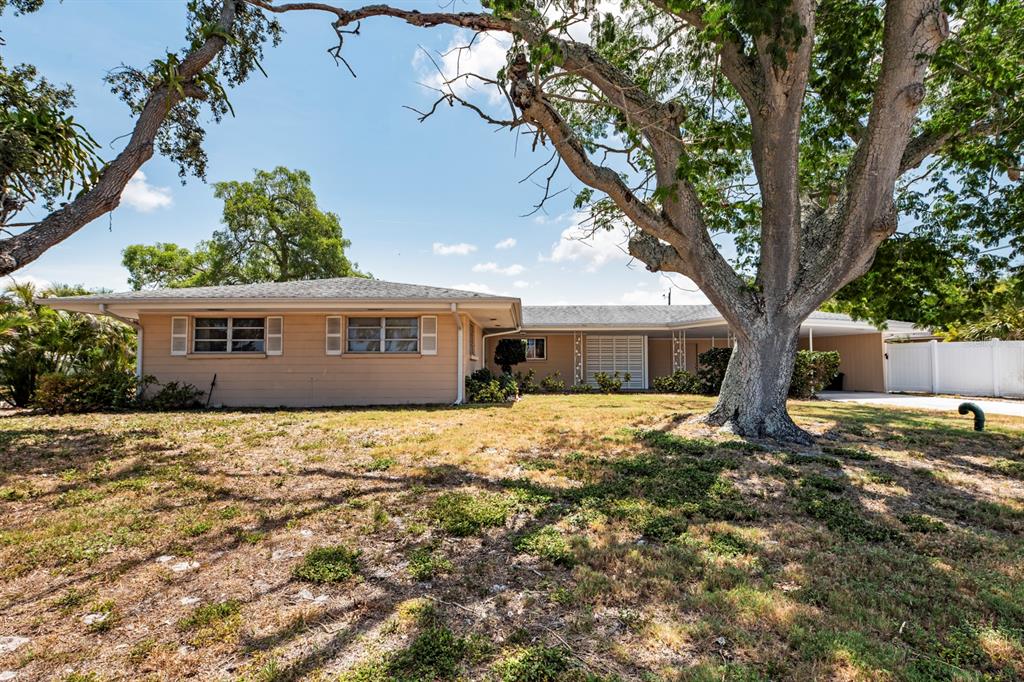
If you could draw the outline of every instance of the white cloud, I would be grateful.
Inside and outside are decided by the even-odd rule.
[[[520,289],[523,289],[529,287],[529,282],[524,280],[517,280],[513,282],[513,287]]]
[[[415,52],[412,65],[417,69],[424,85],[437,90],[450,91],[467,100],[478,94],[484,94],[492,105],[505,102],[505,97],[497,87],[469,75],[474,74],[490,79],[495,79],[498,71],[506,65],[506,56],[511,44],[511,38],[503,34],[483,32],[474,37],[471,31],[457,31],[449,45],[439,54],[427,54],[422,49]]]
[[[52,282],[48,279],[29,274],[12,274],[0,282],[0,288],[5,288],[8,286],[18,284],[32,284],[38,292],[44,290],[51,286]]]
[[[467,255],[477,250],[477,246],[467,243],[445,244],[438,242],[434,242],[432,246],[433,254],[445,256],[450,255]]]
[[[674,273],[660,273],[660,277],[653,282],[654,287],[648,286],[648,282],[639,282],[634,289],[621,293],[618,302],[622,304],[641,305],[664,305],[668,303],[668,294],[671,290],[672,305],[706,304],[710,302],[690,278]]]
[[[495,249],[509,249],[515,247],[518,241],[514,238],[507,238],[502,240],[495,244]]]
[[[525,269],[521,264],[514,264],[504,267],[499,266],[493,262],[479,263],[473,266],[472,271],[479,273],[492,273],[510,276],[514,276],[522,273]]]
[[[466,291],[471,291],[479,293],[494,295],[498,295],[499,292],[496,291],[491,287],[483,283],[471,282],[455,284],[449,286],[448,288]]]
[[[160,187],[149,184],[143,171],[139,170],[134,174],[125,187],[121,195],[121,201],[138,211],[146,213],[159,208],[169,208],[173,202],[170,189],[166,187]]]
[[[561,233],[559,241],[553,245],[549,255],[541,257],[541,260],[559,263],[572,262],[584,262],[586,271],[592,272],[612,261],[625,261],[629,259],[626,245],[628,240],[625,229],[620,227],[610,230],[598,230],[592,234],[582,226],[587,217],[583,212],[567,216],[573,223]]]

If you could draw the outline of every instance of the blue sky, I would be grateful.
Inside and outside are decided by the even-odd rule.
[[[336,212],[352,245],[349,256],[377,278],[518,295],[528,304],[583,303],[661,303],[670,287],[674,303],[706,301],[688,280],[649,273],[623,253],[619,235],[606,234],[593,241],[566,239],[579,219],[570,204],[579,184],[563,170],[555,187],[570,189],[549,203],[546,213],[523,218],[540,197],[539,187],[520,180],[551,154],[549,150],[531,151],[528,139],[493,129],[467,110],[446,107],[422,124],[405,106],[428,108],[433,98],[424,86],[437,76],[424,50],[436,55],[460,39],[453,29],[416,29],[386,18],[364,22],[361,35],[346,42],[346,55],[359,77],[337,67],[325,51],[334,41],[327,15],[296,13],[282,17],[286,33],[282,45],[268,51],[263,64],[270,78],[258,76],[229,94],[237,117],[207,126],[208,181],[249,178],[253,169],[281,165],[309,170],[322,208]],[[103,74],[122,63],[140,66],[184,44],[184,0],[69,0],[48,3],[35,15],[1,18],[7,63],[32,62],[52,81],[71,83],[77,91],[77,117],[103,146],[105,159],[114,157],[134,123],[127,109],[102,82]],[[127,289],[127,274],[120,264],[121,250],[128,244],[170,241],[190,247],[217,229],[221,207],[207,184],[192,177],[182,186],[174,165],[157,156],[144,166],[117,211],[96,221],[19,272],[16,277]],[[485,70],[501,56],[500,44],[483,42],[472,57]],[[407,4],[431,10],[438,6],[435,0]]]

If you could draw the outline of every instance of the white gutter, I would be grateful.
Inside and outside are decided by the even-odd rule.
[[[457,395],[455,403],[456,405],[464,403],[464,390],[465,386],[463,373],[464,369],[464,331],[460,313],[458,311],[458,304],[454,302],[450,304],[452,313],[454,315],[457,329],[457,369],[456,373],[457,383]]]
[[[143,329],[138,320],[134,320],[109,311],[105,303],[99,303],[99,310],[100,314],[105,315],[129,325],[135,329],[137,336],[136,359],[136,369],[135,374],[140,383],[140,389],[143,375]]]

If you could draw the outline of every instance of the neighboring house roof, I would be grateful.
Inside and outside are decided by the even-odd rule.
[[[253,299],[282,300],[350,299],[393,300],[512,300],[510,298],[448,288],[390,282],[373,279],[354,277],[297,281],[181,288],[167,288],[60,298],[61,302],[81,301],[85,302],[118,301],[240,300]]]

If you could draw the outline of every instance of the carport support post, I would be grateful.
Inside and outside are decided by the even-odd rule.
[[[465,383],[463,375],[464,367],[464,333],[461,315],[458,311],[458,303],[451,303],[451,310],[454,317],[457,329],[457,393],[456,404],[462,404],[465,400]]]
[[[809,351],[813,352],[814,351],[813,338],[813,329],[812,327],[808,327],[809,339]]]

